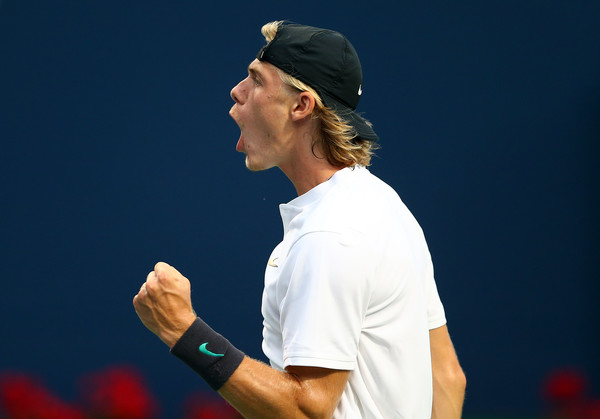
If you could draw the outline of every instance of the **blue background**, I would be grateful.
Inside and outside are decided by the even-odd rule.
[[[164,260],[192,279],[194,307],[205,320],[248,354],[262,360],[260,301],[263,269],[270,251],[283,235],[277,205],[295,197],[293,187],[279,170],[249,173],[235,147],[240,131],[228,115],[230,89],[245,76],[247,66],[263,43],[259,27],[278,18],[339,30],[348,36],[360,54],[364,72],[363,97],[358,109],[373,122],[382,144],[371,170],[394,187],[418,218],[428,239],[453,339],[469,381],[465,412],[540,412],[544,407],[539,387],[550,370],[570,365],[586,372],[598,395],[600,375],[597,347],[600,325],[598,305],[598,214],[600,115],[600,1],[488,1],[314,2],[76,1],[4,0],[0,2],[0,268],[0,369],[35,373],[68,400],[76,395],[76,377],[120,362],[140,367],[160,400],[165,417],[173,417],[189,392],[208,388],[140,324],[130,302],[156,261]]]

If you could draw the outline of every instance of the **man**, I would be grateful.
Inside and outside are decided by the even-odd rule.
[[[337,32],[300,25],[273,22],[262,27],[268,43],[248,67],[248,76],[230,92],[235,103],[229,113],[242,130],[235,149],[246,154],[246,166],[253,171],[279,167],[295,186],[298,197],[280,208],[284,226],[284,239],[272,252],[266,269],[262,308],[264,318],[263,349],[272,366],[249,358],[195,315],[192,308],[189,281],[174,268],[162,262],[156,265],[133,302],[141,321],[170,347],[172,353],[186,362],[245,417],[268,418],[430,418],[460,418],[465,382],[446,328],[444,310],[436,291],[431,260],[421,229],[395,192],[367,170],[377,138],[370,124],[355,112],[362,90],[362,73],[356,52],[347,39]]]

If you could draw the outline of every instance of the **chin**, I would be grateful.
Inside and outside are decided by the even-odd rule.
[[[274,166],[270,166],[260,162],[253,161],[248,157],[250,156],[246,156],[245,163],[247,169],[253,172],[257,172],[267,170]]]
[[[259,166],[252,162],[250,158],[247,155],[245,159],[245,164],[248,170],[255,172],[258,171],[262,170]]]

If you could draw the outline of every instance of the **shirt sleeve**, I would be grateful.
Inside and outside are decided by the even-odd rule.
[[[430,330],[440,327],[446,324],[445,311],[437,290],[436,281],[435,283],[433,264],[430,257],[429,258],[426,271],[425,284],[425,295],[427,304],[428,326]]]
[[[349,240],[339,233],[323,232],[315,232],[306,234],[297,240],[290,250],[282,273],[289,281],[286,292],[280,302],[281,323],[284,367],[291,365],[298,366],[311,366],[352,371],[355,367],[362,324],[369,300],[369,254],[358,239]]]

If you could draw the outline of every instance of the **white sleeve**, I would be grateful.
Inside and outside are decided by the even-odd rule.
[[[280,304],[284,367],[289,365],[300,366],[312,366],[344,370],[353,370],[355,366],[363,318],[369,301],[368,266],[369,258],[363,245],[358,240],[346,241],[341,234],[326,232],[313,232],[303,236],[293,245],[288,255],[282,274],[289,279],[289,284],[285,295]]]
[[[425,286],[425,295],[427,304],[428,326],[430,330],[440,327],[446,324],[446,320],[444,308],[438,293],[434,277],[433,264],[429,256],[428,264],[426,269]]]

